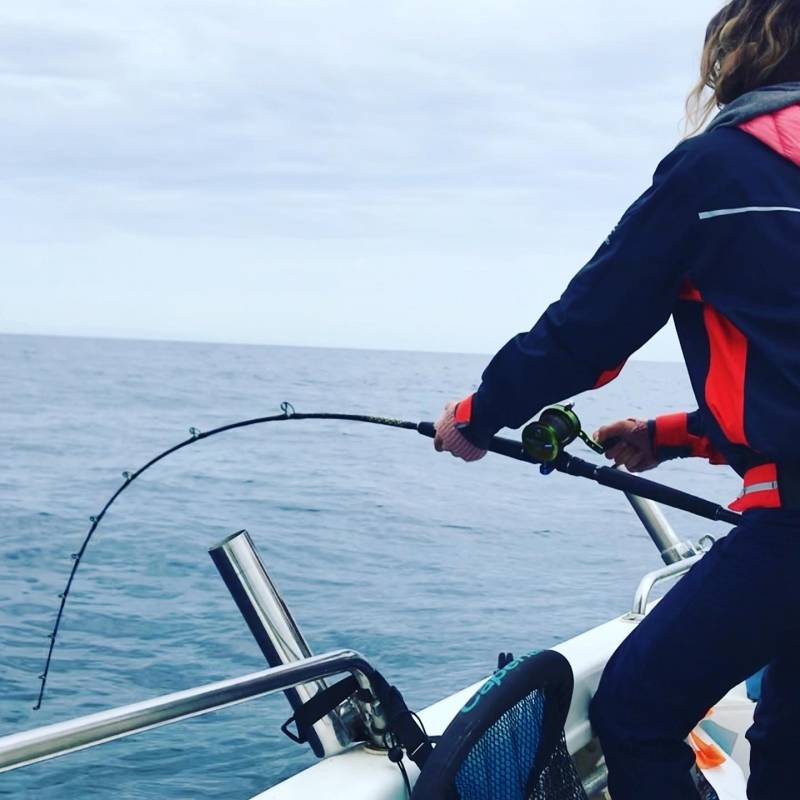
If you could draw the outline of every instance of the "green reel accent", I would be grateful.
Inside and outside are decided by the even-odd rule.
[[[531,423],[523,430],[522,441],[524,450],[537,461],[545,464],[555,461],[567,446],[579,438],[587,444],[594,452],[604,453],[603,446],[594,441],[583,431],[580,420],[574,410],[574,404],[564,406],[556,405],[544,410],[537,421]]]

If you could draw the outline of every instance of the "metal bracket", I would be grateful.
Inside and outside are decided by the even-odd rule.
[[[635,594],[632,609],[625,618],[632,621],[638,621],[645,616],[650,595],[656,585],[670,579],[678,577],[688,572],[705,554],[701,553],[690,558],[679,561],[645,575],[640,582]]]

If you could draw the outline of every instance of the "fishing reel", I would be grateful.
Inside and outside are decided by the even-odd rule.
[[[538,462],[546,465],[556,461],[568,445],[579,439],[597,453],[605,453],[605,447],[594,440],[583,431],[580,420],[574,410],[574,403],[565,406],[557,405],[545,409],[538,419],[525,427],[522,434],[522,444],[525,451]]]

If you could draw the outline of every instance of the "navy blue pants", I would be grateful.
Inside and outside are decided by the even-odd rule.
[[[609,661],[591,706],[591,721],[603,747],[609,769],[609,789],[614,800],[698,800],[691,773],[695,757],[685,740],[691,730],[730,689],[768,664],[754,723],[747,736],[751,744],[751,776],[748,786],[749,800],[775,800],[800,796],[797,758],[800,727],[800,511],[754,510],[745,513],[742,524],[712,548],[634,630]]]

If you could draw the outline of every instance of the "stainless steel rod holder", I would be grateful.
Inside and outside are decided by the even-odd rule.
[[[367,661],[355,651],[343,650],[324,654],[298,662],[161,696],[156,698],[104,711],[0,738],[0,773],[63,755],[233,705],[278,691],[348,672],[355,676],[360,685],[369,688],[374,671]]]
[[[658,550],[664,563],[669,565],[694,556],[697,552],[693,545],[680,539],[667,520],[658,504],[650,500],[626,493],[627,498]]]
[[[268,663],[273,667],[290,664],[311,657],[311,651],[277,588],[269,576],[247,531],[242,530],[226,538],[209,550],[211,557]],[[318,721],[308,735],[310,745],[319,758],[339,753],[353,743],[351,727],[358,723],[358,715],[353,705],[349,703]],[[287,689],[285,693],[292,709],[296,710],[327,685],[323,680],[317,680],[306,684]]]

